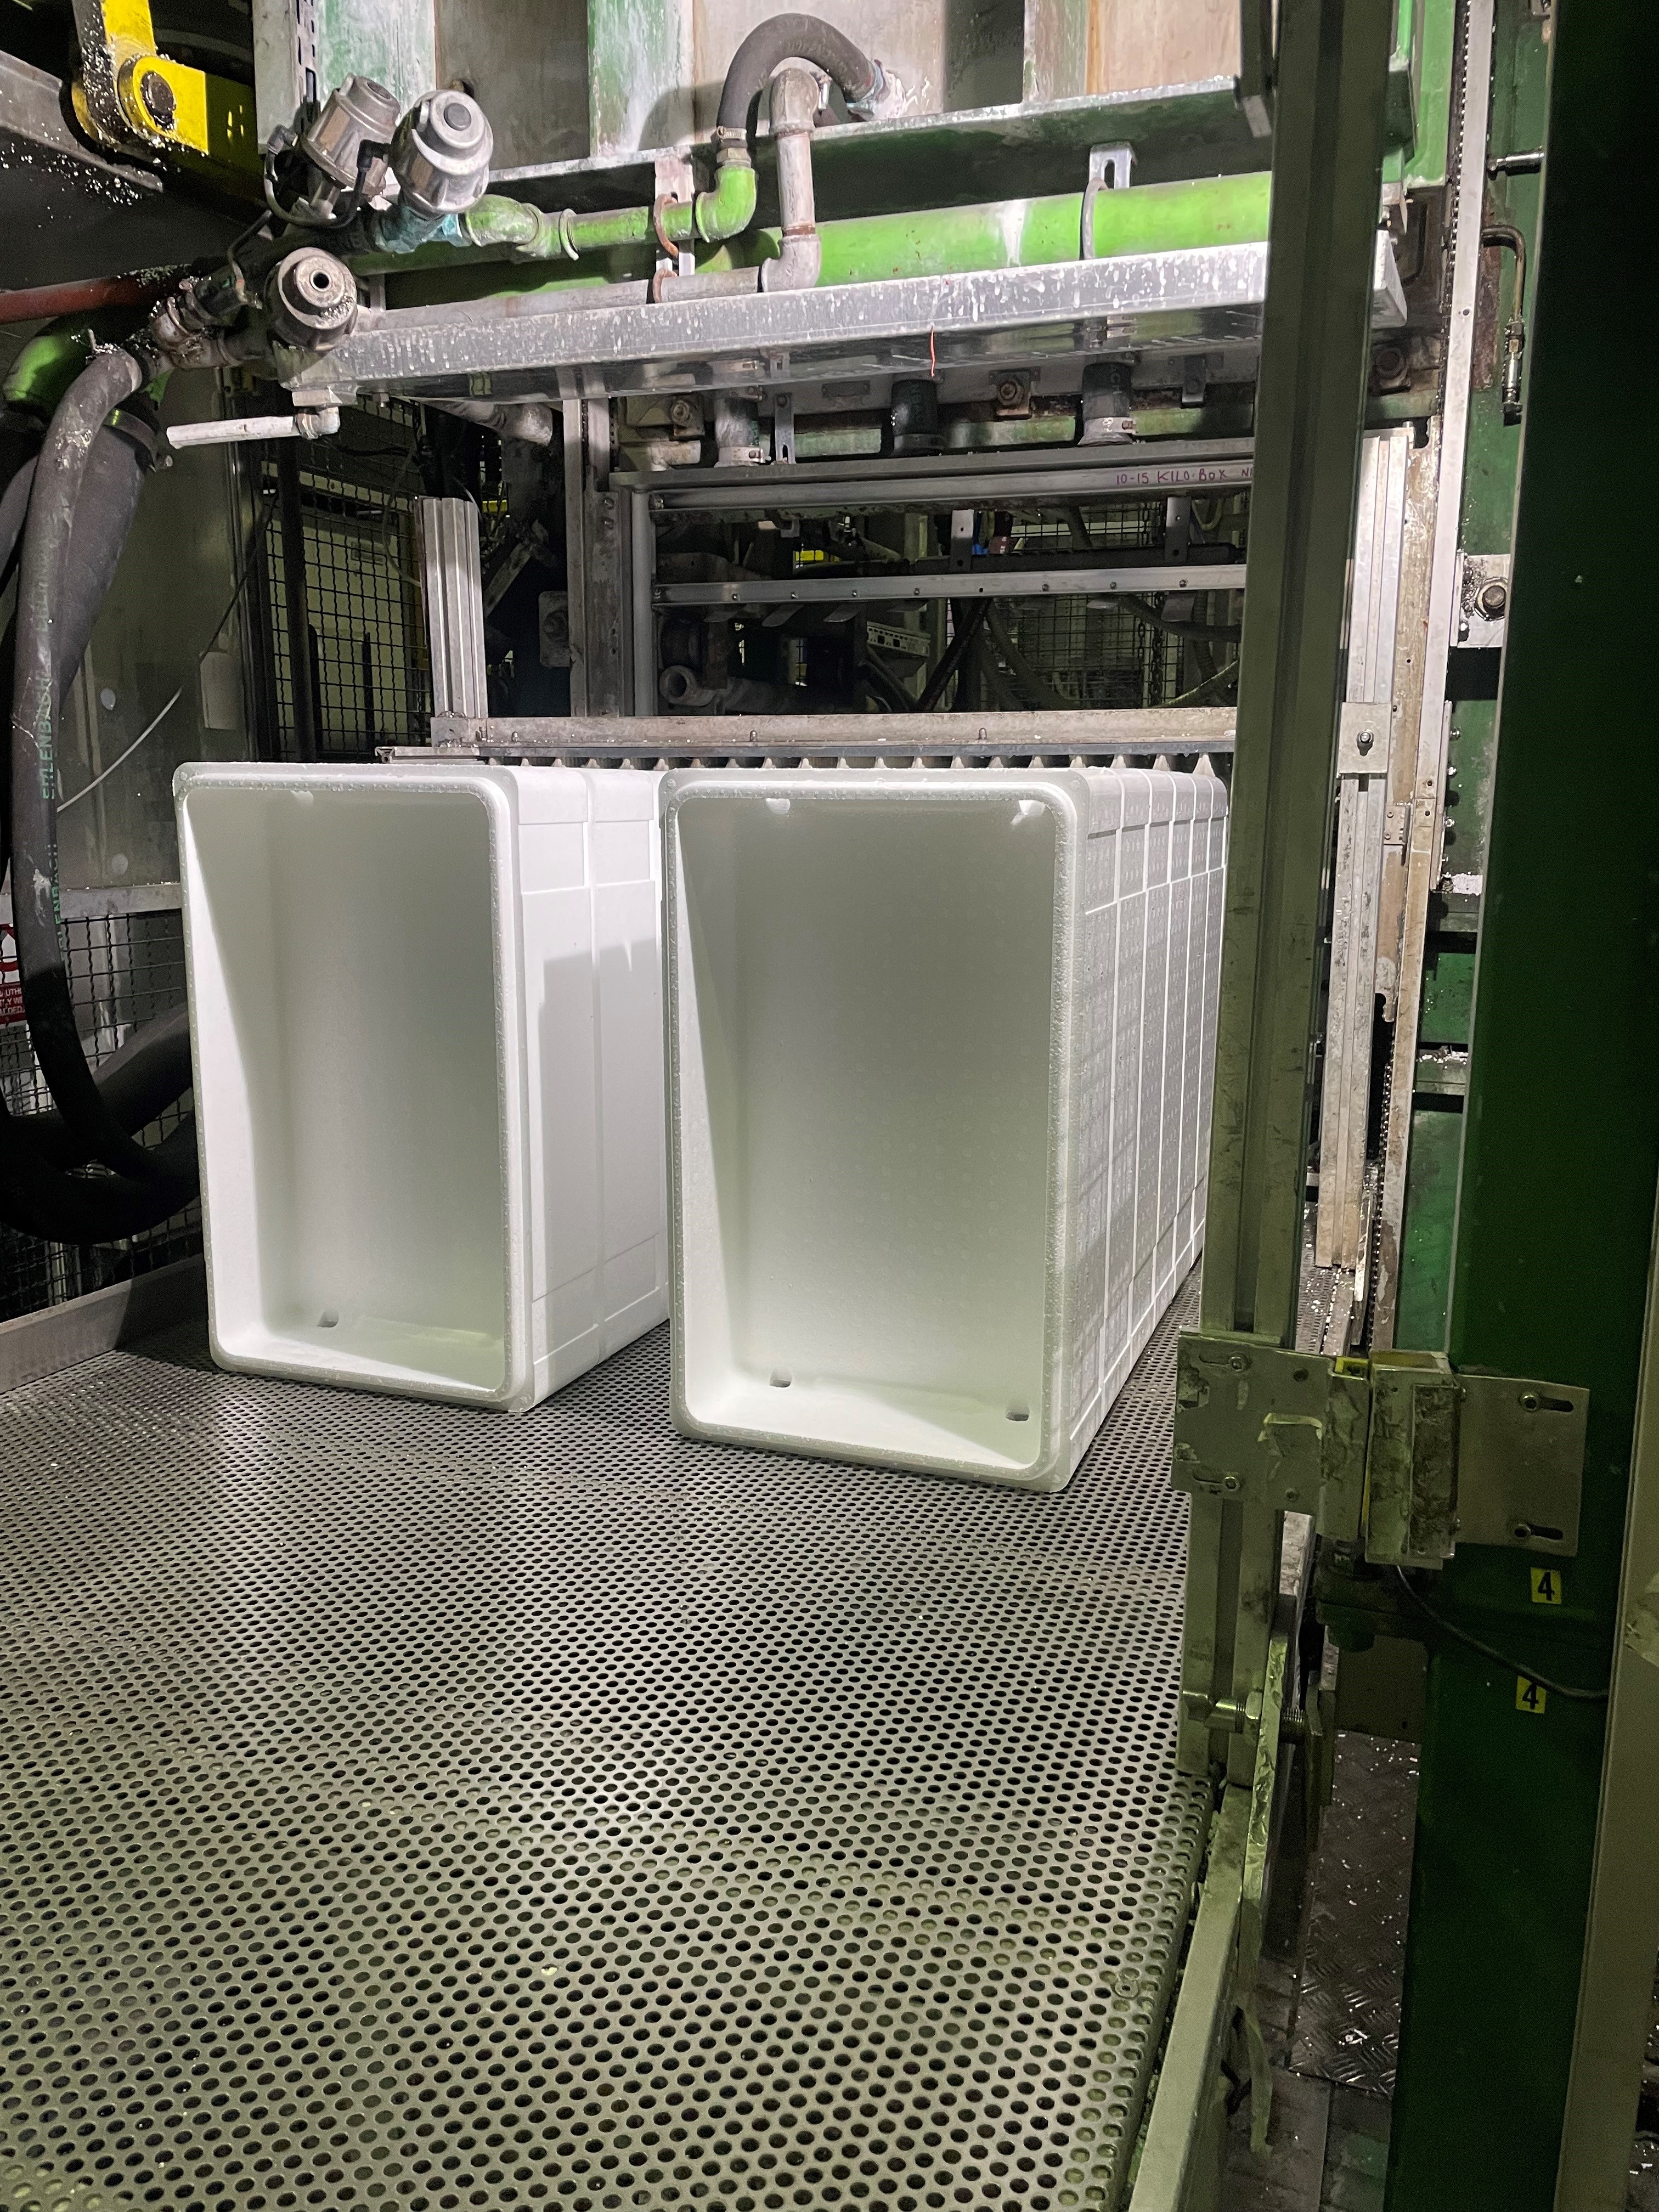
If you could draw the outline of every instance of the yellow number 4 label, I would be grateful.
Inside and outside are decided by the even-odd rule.
[[[1559,1605],[1563,1601],[1562,1577],[1559,1571],[1551,1566],[1540,1567],[1534,1566],[1530,1569],[1531,1596],[1534,1604]]]
[[[1517,1709],[1528,1713],[1542,1713],[1547,1705],[1547,1692],[1544,1687],[1533,1679],[1524,1675],[1517,1675],[1516,1701]]]

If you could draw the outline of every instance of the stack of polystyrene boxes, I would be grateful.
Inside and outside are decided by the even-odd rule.
[[[691,1433],[1051,1489],[1066,1481],[1197,1251],[1201,1231],[1220,927],[1225,793],[1214,777],[1134,770],[640,772],[501,769],[441,761],[374,769],[196,767],[179,773],[179,821],[214,1351],[224,1365],[513,1407],[526,1407],[663,1318],[672,1224],[674,1417]],[[661,976],[666,963],[672,1206],[665,1212]]]
[[[1052,1489],[1066,1482],[1196,1252],[1201,1224],[1220,923],[1224,792],[1215,778],[1156,771],[714,772],[671,777],[665,788],[675,1416],[696,1434]]]

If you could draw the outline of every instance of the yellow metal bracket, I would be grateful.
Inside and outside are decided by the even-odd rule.
[[[76,14],[83,59],[82,77],[74,88],[77,116],[90,135],[117,149],[164,155],[215,174],[222,182],[246,191],[261,176],[261,151],[258,139],[253,94],[249,88],[171,59],[157,52],[149,0],[76,0]]]

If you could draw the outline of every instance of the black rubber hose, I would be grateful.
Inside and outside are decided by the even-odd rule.
[[[825,71],[840,88],[851,110],[872,98],[883,81],[877,67],[848,36],[823,20],[806,14],[783,14],[764,20],[743,40],[732,57],[723,84],[716,125],[725,130],[746,131],[752,104],[779,64],[797,57]]]
[[[47,426],[45,416],[33,410],[9,405],[0,406],[0,483],[9,485],[22,465],[33,461],[39,450]]]
[[[12,1116],[0,1097],[0,1218],[21,1231],[52,1240],[87,1245],[128,1237],[153,1227],[176,1209],[168,1193],[109,1177],[74,1178],[64,1171],[84,1163],[88,1148],[75,1139],[58,1113]],[[95,1079],[116,1119],[130,1132],[142,1128],[189,1087],[191,1078],[187,1012],[181,1007],[133,1033],[96,1071]],[[78,514],[70,570],[81,586],[64,605],[56,636],[58,696],[60,699],[81,663],[106,587],[107,550],[100,555],[82,542],[92,526]],[[32,486],[35,455],[22,441],[23,456],[0,496],[0,541],[9,558],[15,545],[4,538],[9,522]],[[0,697],[11,697],[15,662],[15,624],[9,623],[0,642]],[[9,857],[9,776],[0,775],[0,879],[4,878]],[[98,441],[119,445],[107,459],[128,471],[135,451],[130,441],[106,425]],[[95,452],[89,469],[103,473]],[[46,425],[36,422],[35,447]],[[19,445],[5,448],[15,461]]]
[[[0,497],[0,587],[9,580],[21,540],[33,480],[35,459],[31,455],[15,471]]]
[[[53,617],[58,617],[58,635],[101,604],[132,520],[143,469],[143,456],[123,440],[99,438],[100,427],[142,385],[145,373],[131,352],[115,349],[94,355],[59,404],[38,461],[19,574],[16,661],[12,726],[13,905],[24,1006],[35,1054],[69,1134],[89,1156],[155,1191],[163,1218],[190,1201],[197,1189],[193,1127],[188,1121],[156,1148],[138,1146],[106,1105],[93,1077],[77,1033],[57,911],[56,752],[59,700]],[[86,554],[76,552],[75,521],[86,496]]]
[[[182,1005],[132,1030],[123,1043],[100,1063],[94,1074],[105,1106],[123,1129],[133,1133],[147,1127],[191,1087],[192,1077],[188,1010]],[[83,1165],[88,1155],[58,1111],[12,1116],[14,1128],[42,1163],[64,1171]],[[107,1188],[106,1178],[92,1188]]]

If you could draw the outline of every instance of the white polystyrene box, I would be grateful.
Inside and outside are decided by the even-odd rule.
[[[674,1419],[690,1433],[1046,1489],[1066,1483],[1199,1248],[1220,921],[1224,789],[1213,776],[1111,770],[693,771],[667,778],[664,793]]]
[[[374,767],[196,765],[175,779],[213,1355],[224,1367],[516,1409],[527,1407],[664,1318],[667,1310],[657,775],[627,770],[515,769],[437,761]]]

